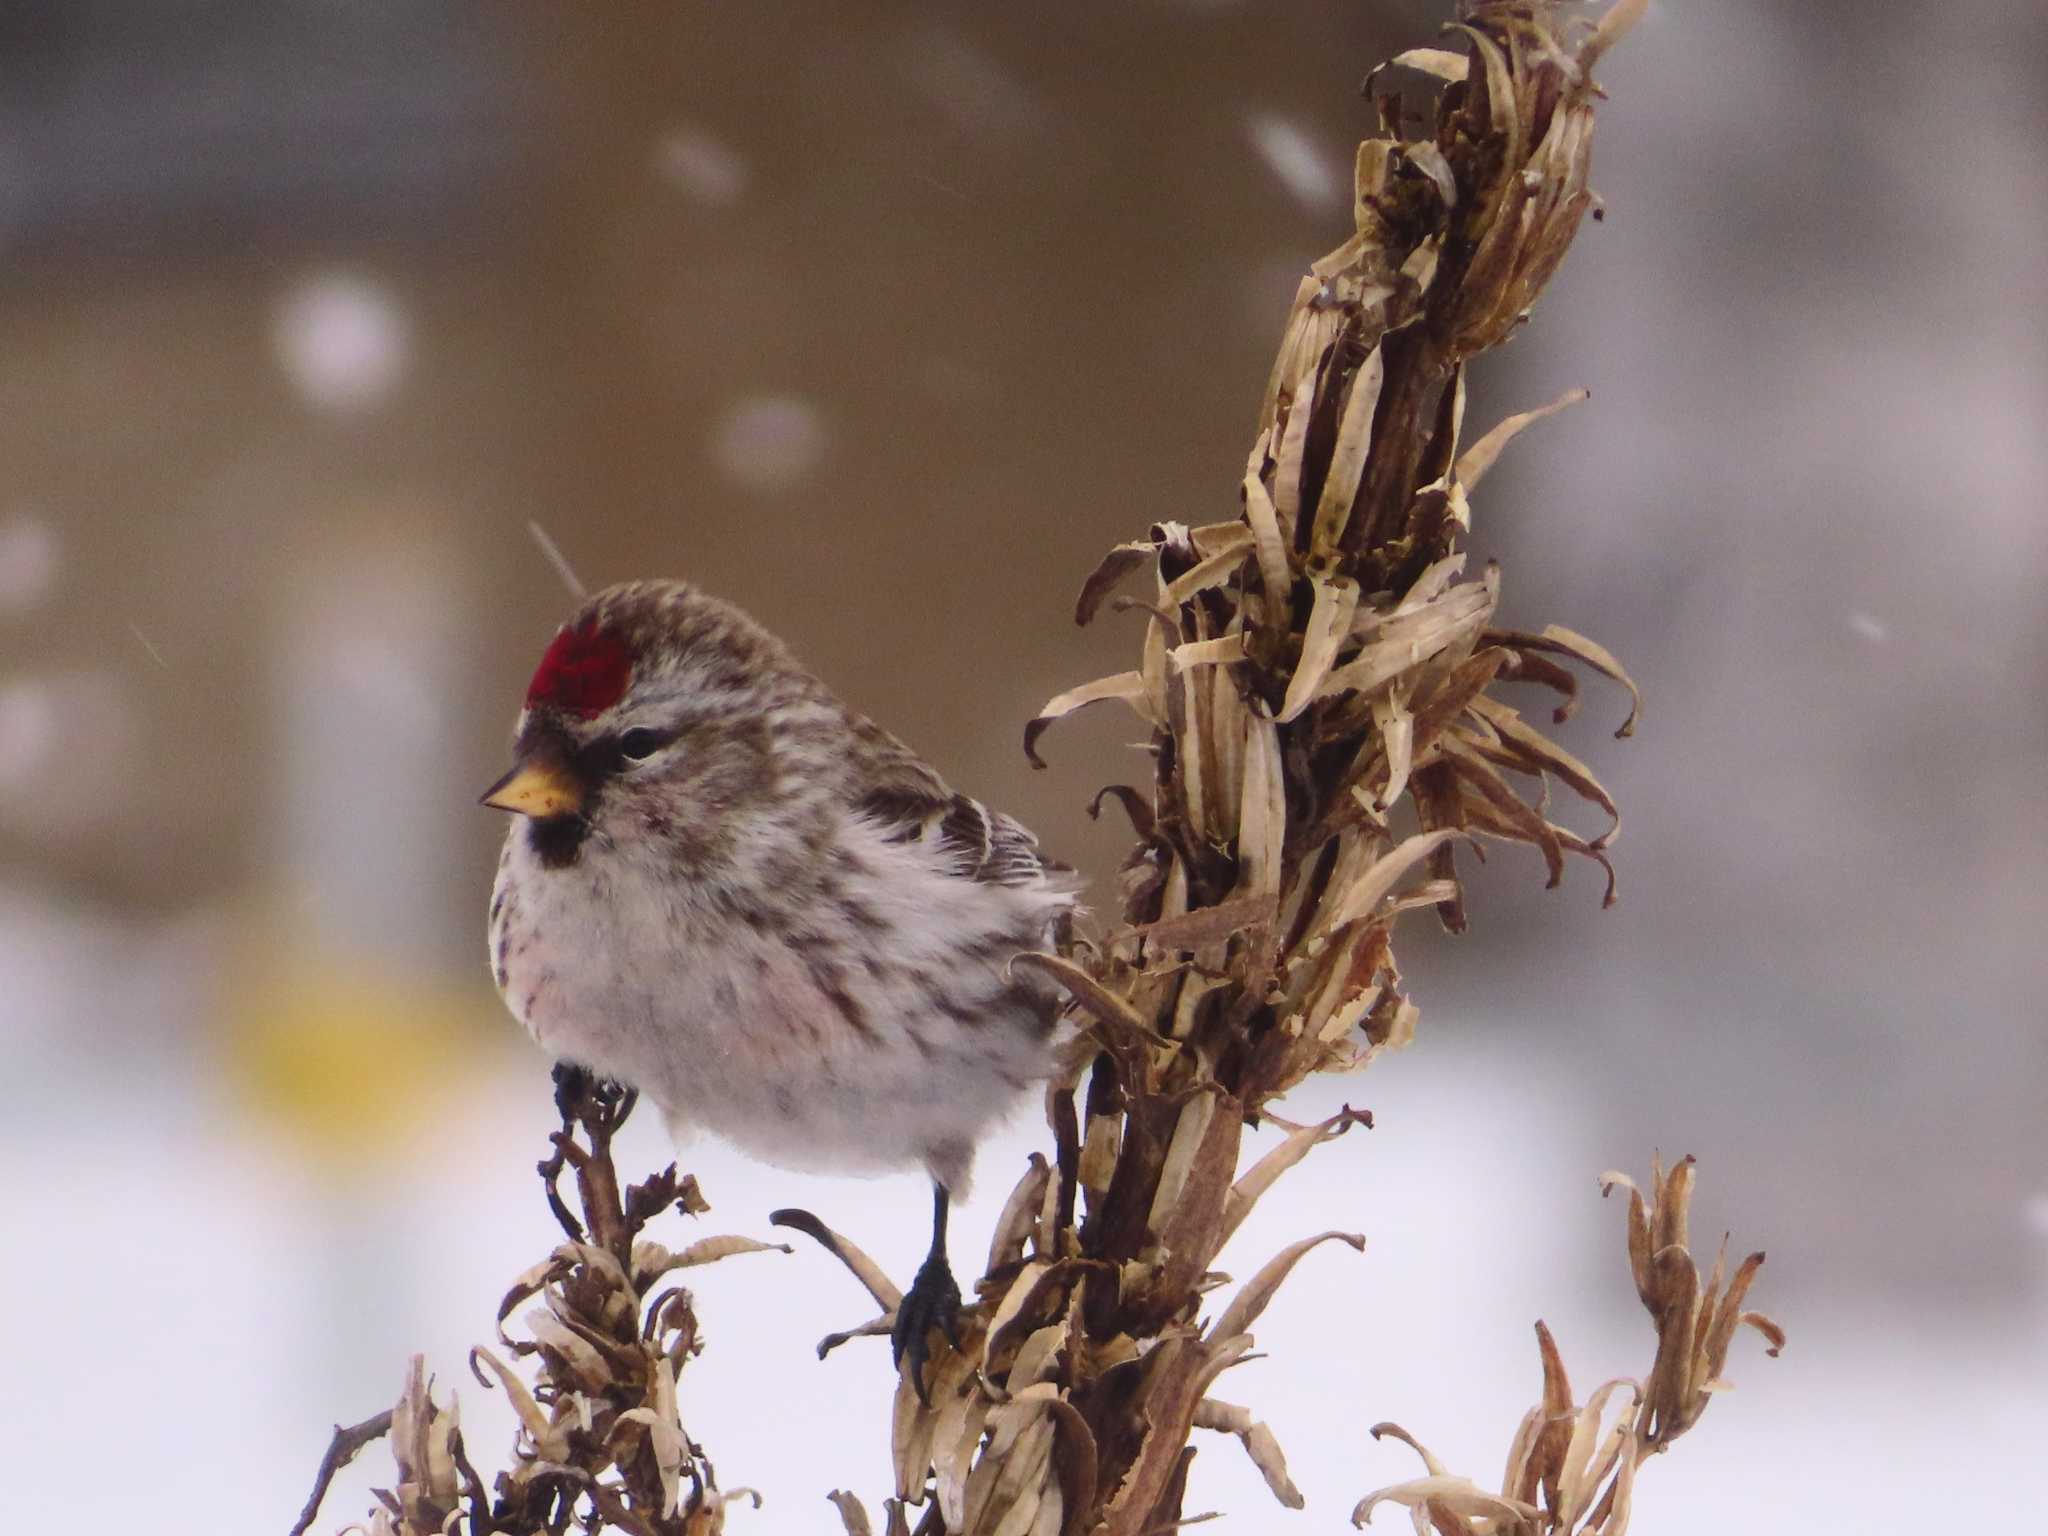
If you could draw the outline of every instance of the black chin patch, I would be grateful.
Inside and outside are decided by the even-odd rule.
[[[560,869],[575,863],[590,829],[590,822],[582,815],[571,814],[528,820],[527,835],[530,847],[545,868]]]

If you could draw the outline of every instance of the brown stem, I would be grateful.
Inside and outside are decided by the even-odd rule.
[[[1427,323],[1389,334],[1381,345],[1385,370],[1375,421],[1372,447],[1344,541],[1347,552],[1380,551],[1403,533],[1418,467],[1430,436],[1425,424],[1450,368],[1430,336]]]
[[[387,1409],[352,1427],[335,1426],[331,1442],[319,1465],[314,1486],[288,1536],[303,1536],[317,1517],[321,1505],[333,1479],[367,1445],[383,1437],[391,1430],[394,1411]]]

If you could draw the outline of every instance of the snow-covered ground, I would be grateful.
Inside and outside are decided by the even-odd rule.
[[[31,1528],[276,1532],[298,1508],[331,1425],[388,1404],[415,1349],[458,1396],[472,1455],[488,1470],[510,1444],[511,1415],[464,1370],[510,1277],[545,1251],[554,1235],[530,1170],[550,1123],[544,1064],[520,1046],[486,1053],[407,1133],[361,1146],[357,1175],[321,1171],[224,1102],[220,1082],[189,1061],[159,1060],[68,1093],[60,1070],[4,1120],[12,1255],[0,1274],[11,1388],[0,1400],[0,1443],[17,1474],[15,1513]],[[1312,1084],[1291,1105],[1302,1116],[1369,1103],[1380,1123],[1325,1147],[1273,1191],[1224,1255],[1240,1278],[1292,1237],[1335,1226],[1369,1234],[1362,1256],[1335,1244],[1307,1258],[1256,1332],[1265,1358],[1232,1371],[1217,1395],[1252,1406],[1277,1432],[1309,1510],[1281,1512],[1233,1440],[1206,1435],[1187,1509],[1228,1511],[1227,1529],[1337,1529],[1359,1495],[1412,1473],[1406,1449],[1369,1440],[1373,1421],[1399,1420],[1455,1468],[1491,1480],[1538,1381],[1531,1322],[1549,1322],[1580,1389],[1648,1367],[1649,1337],[1625,1272],[1619,1206],[1597,1198],[1594,1175],[1639,1151],[1614,1144],[1583,1088],[1509,1033],[1443,1029],[1363,1077]],[[2048,1290],[2008,1317],[1950,1313],[1871,1289],[1786,1307],[1773,1292],[1799,1246],[1767,1265],[1753,1303],[1781,1315],[1793,1343],[1775,1363],[1745,1338],[1729,1366],[1740,1388],[1638,1482],[1638,1529],[1665,1534],[1996,1526],[2021,1507],[2048,1423]],[[868,1316],[867,1298],[832,1260],[800,1238],[795,1255],[741,1256],[692,1275],[709,1347],[682,1380],[684,1418],[728,1485],[760,1488],[763,1508],[733,1515],[738,1532],[814,1532],[836,1528],[824,1493],[851,1487],[877,1508],[887,1490],[885,1345],[863,1339],[818,1363],[815,1340]],[[860,1182],[782,1174],[704,1142],[683,1152],[714,1205],[700,1229],[770,1235],[765,1213],[784,1203],[812,1208],[906,1274],[922,1249],[927,1208],[919,1175]],[[955,1253],[974,1254],[1035,1135],[1024,1117],[983,1150],[978,1196],[955,1219]],[[374,1448],[334,1488],[321,1528],[357,1517],[389,1462]],[[668,1153],[652,1116],[623,1137],[622,1165],[643,1169]]]

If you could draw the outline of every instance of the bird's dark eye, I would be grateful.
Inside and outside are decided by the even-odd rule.
[[[636,761],[646,759],[659,750],[666,740],[662,732],[648,728],[635,728],[625,732],[619,739],[619,750],[624,758]]]

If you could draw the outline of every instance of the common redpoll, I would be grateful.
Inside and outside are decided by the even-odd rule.
[[[919,1387],[932,1324],[952,1335],[959,1298],[944,1252],[948,1199],[966,1191],[975,1140],[1052,1062],[1056,994],[1037,972],[1008,964],[1019,953],[1050,948],[1073,909],[1077,882],[1015,821],[955,792],[905,745],[841,702],[747,613],[678,581],[637,581],[597,593],[557,633],[534,674],[515,728],[515,765],[482,802],[515,813],[498,866],[488,921],[494,979],[510,1010],[551,1055],[640,1091],[679,1131],[700,1126],[771,1164],[864,1173],[920,1162],[935,1183],[933,1246],[896,1318],[892,1344]]]

